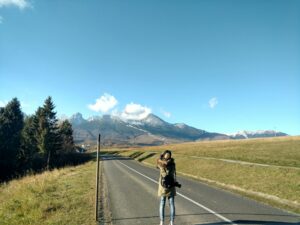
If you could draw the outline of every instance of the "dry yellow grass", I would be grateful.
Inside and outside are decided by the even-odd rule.
[[[95,169],[95,163],[90,162],[80,166],[54,170],[50,172],[45,172],[41,174],[29,176],[9,182],[0,186],[0,220],[2,225],[27,224],[37,225],[46,224],[77,224],[90,225],[95,224],[94,217]]]
[[[210,157],[242,161],[272,165],[283,166],[300,167],[300,136],[295,136],[289,137],[282,137],[259,139],[237,140],[227,140],[215,141],[195,142],[158,146],[134,148],[128,148],[128,150],[161,152],[166,149],[171,149],[175,153],[187,156],[191,156]],[[119,148],[114,150],[120,150]]]

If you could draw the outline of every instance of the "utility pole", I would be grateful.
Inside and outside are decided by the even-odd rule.
[[[100,146],[101,135],[99,133],[98,137],[97,146],[97,161],[96,159],[97,163],[96,176],[96,189],[95,206],[95,218],[97,222],[98,220],[98,216],[99,210],[98,211],[99,204],[99,200],[98,202],[99,196],[99,162],[100,164],[99,160]]]

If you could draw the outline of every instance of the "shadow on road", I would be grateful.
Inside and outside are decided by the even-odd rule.
[[[136,217],[132,217],[118,218],[113,218],[112,221],[116,221],[131,220],[136,220],[140,219],[140,220],[144,219],[148,219],[155,218],[159,219],[159,218],[158,214],[157,216],[148,216]]]
[[[134,159],[122,156],[114,155],[101,155],[101,161],[117,160],[134,160]]]
[[[251,224],[272,225],[280,225],[278,224],[285,225],[300,225],[300,222],[280,222],[276,221],[258,220],[235,220],[231,222],[237,224]],[[270,217],[268,216],[277,217],[298,218],[300,219],[300,217],[296,216],[287,215],[275,214],[253,214],[233,213],[220,213],[220,214],[224,215],[228,214],[231,215],[252,216],[263,216]],[[135,220],[141,220],[146,219],[157,218],[159,221],[159,217],[158,215],[154,215],[152,216],[131,217],[117,218],[113,218],[112,221]],[[204,223],[194,224],[195,225],[215,225],[232,224],[228,222],[223,221],[225,222]],[[180,214],[176,215],[176,218],[181,217],[189,216],[202,215],[208,215],[211,213],[197,213],[195,214]],[[168,215],[165,216],[168,217]]]
[[[284,222],[268,221],[251,220],[235,220],[231,222],[237,224],[251,224],[268,225],[297,225],[295,224],[299,225],[300,223],[298,222]],[[209,223],[193,224],[196,225],[215,225],[232,224],[228,222],[218,222],[216,223]]]
[[[140,151],[134,152],[127,157],[123,156],[120,156],[118,151],[111,151],[109,152],[102,152],[101,154],[101,158],[104,160],[133,160],[137,158],[139,162],[141,162],[156,155],[156,153],[150,153],[140,158],[137,157],[139,157],[145,153],[143,152],[138,152]],[[96,152],[95,155],[96,157]]]
[[[149,154],[138,159],[139,162],[141,162],[145,160],[154,156],[155,155],[157,154],[155,153],[149,153]]]
[[[138,152],[133,152],[133,153],[129,155],[129,157],[134,159],[137,158],[143,154],[143,152],[137,151]]]

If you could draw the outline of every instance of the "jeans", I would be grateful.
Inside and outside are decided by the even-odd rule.
[[[173,221],[174,223],[175,215],[175,196],[172,196],[168,197],[170,209],[170,221]],[[163,196],[161,196],[160,203],[160,220],[163,221],[164,221],[165,212],[164,214],[164,212],[166,200],[167,197]]]

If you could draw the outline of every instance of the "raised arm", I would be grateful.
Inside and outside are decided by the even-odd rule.
[[[166,167],[167,163],[165,160],[161,160],[159,157],[157,160],[157,167]]]

